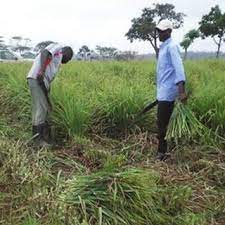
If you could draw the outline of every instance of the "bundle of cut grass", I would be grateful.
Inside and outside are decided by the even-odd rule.
[[[187,105],[177,101],[174,110],[170,119],[169,125],[167,131],[166,139],[173,139],[176,143],[180,140],[185,141],[202,141],[205,143],[215,144],[215,140],[224,141],[224,139],[214,132],[207,127],[198,120],[192,111]]]
[[[182,104],[180,101],[176,102],[174,110],[170,119],[170,121],[167,132],[166,139],[173,139],[177,142],[180,138],[184,138],[188,140],[192,139],[197,136],[202,136],[205,132],[205,126],[202,125],[198,120],[190,109],[186,104]]]
[[[150,225],[155,224],[166,225],[171,224],[178,225],[191,224],[189,223],[180,223],[180,220],[174,221],[174,218],[179,216],[186,212],[186,205],[192,194],[191,188],[184,186],[162,186],[159,175],[154,171],[134,168],[124,169],[120,171],[108,168],[93,174],[77,176],[71,180],[67,181],[64,187],[64,192],[60,194],[59,198],[63,207],[59,207],[65,210],[65,216],[69,222],[71,218],[77,218],[79,223],[93,225]]]
[[[159,214],[157,211],[157,188],[156,184],[159,178],[156,172],[138,169],[129,169],[123,172],[106,170],[87,176],[79,176],[67,182],[65,190],[60,197],[60,200],[66,204],[68,209],[68,205],[75,215],[74,216],[78,217],[81,222],[84,221],[89,224],[133,224],[146,225],[146,221],[156,221]]]

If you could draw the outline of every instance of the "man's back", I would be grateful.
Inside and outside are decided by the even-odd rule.
[[[62,46],[56,43],[53,43],[49,45],[44,49],[46,50],[52,55],[51,60],[47,61],[46,62],[46,70],[44,76],[44,81],[46,88],[50,88],[50,84],[54,78],[58,70],[61,63],[62,57]],[[32,67],[28,74],[27,78],[37,79],[37,77],[40,71],[41,67],[41,52],[40,52],[37,57],[36,57]]]

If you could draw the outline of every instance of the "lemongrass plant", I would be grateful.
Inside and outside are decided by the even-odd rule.
[[[166,138],[167,140],[171,139],[175,141],[177,143],[180,141],[194,141],[211,144],[215,144],[218,139],[220,142],[224,142],[224,138],[220,136],[214,131],[213,131],[207,127],[199,120],[197,118],[194,113],[187,104],[184,104],[179,101],[177,101],[174,108],[173,112],[171,116],[167,131]]]

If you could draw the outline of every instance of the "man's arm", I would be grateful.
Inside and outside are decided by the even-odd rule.
[[[48,91],[44,83],[44,76],[46,69],[47,65],[48,66],[52,59],[52,55],[48,50],[44,49],[41,53],[41,60],[40,58],[41,64],[40,69],[38,74],[37,79],[41,88],[43,91],[45,95],[50,108],[52,111],[52,105],[48,95]]]
[[[185,91],[185,85],[184,81],[182,81],[177,84],[178,87],[179,99],[181,102],[185,102],[187,99],[187,95]]]
[[[174,45],[175,46],[170,47],[169,52],[170,52],[171,60],[173,66],[175,70],[175,84],[177,85],[179,96],[179,98],[181,102],[185,102],[187,100],[187,96],[185,90],[185,79],[186,81],[185,74],[182,60],[180,55],[178,46]]]
[[[45,72],[46,68],[51,61],[52,59],[52,55],[48,50],[44,49],[41,53],[40,59],[41,63],[39,73],[38,71],[38,76],[37,78],[39,82],[43,82]]]

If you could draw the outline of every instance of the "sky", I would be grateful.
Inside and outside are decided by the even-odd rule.
[[[187,15],[184,20],[184,27],[173,31],[173,37],[177,42],[181,42],[185,33],[194,28],[198,28],[198,23],[201,19],[203,15],[208,13],[212,7],[218,4],[224,13],[225,11],[225,0],[62,0],[7,0],[1,2],[0,25],[0,35],[9,38],[13,36],[20,36],[31,39],[33,44],[46,40],[50,40],[58,42],[65,45],[71,45],[77,51],[83,45],[88,45],[90,49],[94,49],[96,45],[104,46],[115,47],[121,50],[125,50],[136,51],[141,54],[146,53],[153,53],[153,50],[149,42],[137,41],[132,43],[124,36],[131,26],[131,20],[136,17],[140,16],[144,7],[151,7],[153,3],[170,3],[174,5],[177,12],[182,12]],[[195,41],[189,50],[198,51],[216,51],[216,46],[212,39],[200,40]],[[225,51],[225,42],[222,50]]]

